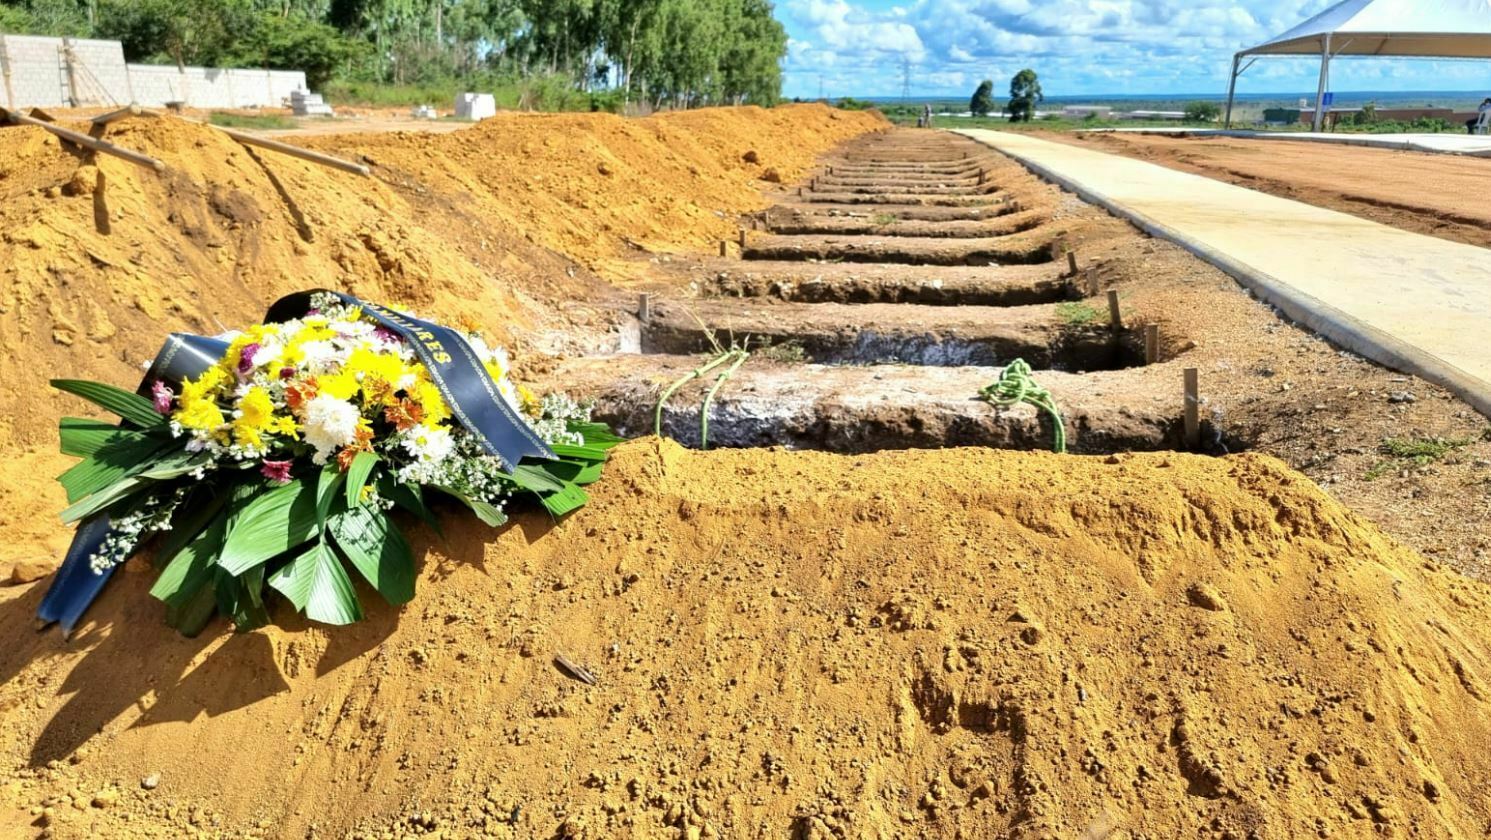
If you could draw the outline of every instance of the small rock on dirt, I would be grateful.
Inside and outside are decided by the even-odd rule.
[[[745,163],[752,164],[756,164],[760,162],[760,156],[756,150],[748,150],[743,154],[742,159]]]
[[[1187,590],[1187,598],[1193,605],[1212,611],[1225,611],[1226,603],[1222,596],[1214,587],[1204,583],[1192,583]]]
[[[154,790],[159,786],[161,778],[159,773],[153,773],[142,778],[140,784],[142,789],[147,790]]]
[[[1405,391],[1393,391],[1388,396],[1388,402],[1392,404],[1408,404],[1416,402],[1416,397],[1413,393]]]
[[[761,180],[766,182],[779,184],[782,183],[782,176],[775,168],[769,168],[762,173]]]
[[[34,582],[43,578],[50,574],[54,566],[49,562],[41,560],[24,560],[14,563],[7,579],[10,585],[20,585]]]

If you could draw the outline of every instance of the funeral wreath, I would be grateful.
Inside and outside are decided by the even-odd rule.
[[[41,607],[41,617],[71,630],[115,569],[153,540],[159,574],[150,593],[165,603],[170,624],[191,635],[220,613],[245,630],[268,622],[267,599],[281,596],[314,621],[345,625],[363,616],[351,575],[358,574],[389,603],[403,604],[414,596],[416,573],[413,553],[392,515],[397,509],[439,528],[430,508],[433,493],[455,499],[491,527],[506,522],[505,506],[515,494],[534,496],[555,517],[571,512],[588,501],[582,486],[598,480],[608,451],[621,440],[589,417],[589,409],[558,393],[539,397],[511,380],[507,354],[482,339],[341,294],[322,291],[293,295],[274,305],[264,323],[220,338],[172,335],[136,393],[92,381],[58,380],[52,384],[120,416],[121,424],[66,417],[59,428],[62,452],[83,459],[60,477],[69,502],[63,521],[81,523],[68,555]]]

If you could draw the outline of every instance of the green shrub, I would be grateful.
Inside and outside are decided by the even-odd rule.
[[[1184,121],[1190,123],[1212,123],[1217,121],[1221,115],[1221,110],[1217,103],[1202,101],[1188,103],[1184,110]]]

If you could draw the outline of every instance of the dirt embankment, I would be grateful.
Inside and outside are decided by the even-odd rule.
[[[107,138],[161,159],[169,168],[161,177],[121,160],[80,155],[38,128],[0,129],[0,330],[7,348],[0,360],[0,446],[39,446],[54,441],[54,418],[71,404],[49,394],[48,377],[73,376],[130,384],[170,330],[214,333],[258,320],[267,304],[283,293],[315,286],[334,287],[492,332],[523,347],[570,341],[609,327],[594,305],[606,288],[588,269],[602,271],[632,242],[659,250],[692,249],[733,232],[735,214],[763,207],[757,180],[773,168],[783,178],[797,177],[819,152],[848,137],[880,126],[877,117],[806,106],[777,109],[724,109],[627,120],[608,115],[502,116],[455,134],[322,137],[315,144],[374,165],[374,178],[365,179],[235,143],[220,132],[174,119],[135,119],[111,125]]]
[[[262,632],[185,640],[161,625],[138,562],[98,604],[95,624],[70,646],[27,629],[40,589],[0,594],[0,729],[13,831],[43,817],[54,837],[177,837],[199,828],[211,836],[649,837],[1479,837],[1491,815],[1484,791],[1491,780],[1487,587],[1429,566],[1274,460],[1262,457],[1120,456],[1105,459],[969,450],[848,456],[772,451],[691,452],[649,439],[620,449],[592,507],[556,526],[531,514],[500,534],[449,519],[447,541],[416,539],[424,560],[418,599],[400,614],[367,597],[369,620],[349,628],[306,627],[287,613]],[[565,676],[556,654],[595,672],[593,688]]]
[[[606,341],[614,317],[604,305],[627,254],[643,243],[653,251],[693,250],[733,233],[736,214],[763,208],[760,177],[799,178],[817,154],[846,138],[884,125],[877,117],[811,105],[772,109],[718,109],[627,120],[608,115],[504,115],[451,135],[405,134],[318,138],[315,145],[372,164],[375,176],[365,179],[271,152],[246,149],[216,130],[175,119],[131,119],[110,125],[106,138],[164,161],[164,176],[108,156],[93,160],[37,128],[0,128],[0,451],[8,456],[0,471],[0,583],[8,579],[15,561],[49,569],[66,545],[67,533],[55,521],[64,501],[52,478],[70,464],[55,453],[57,417],[83,412],[82,404],[47,387],[52,377],[90,378],[131,387],[170,331],[212,334],[258,321],[269,303],[288,292],[324,285],[414,310],[495,335],[530,360],[542,352],[581,352]]]
[[[1301,202],[1336,210],[1406,230],[1484,247],[1491,247],[1491,204],[1483,198],[1491,193],[1491,159],[1289,141],[1153,135],[1134,133],[1051,133],[1049,139],[1082,145],[1155,163]]]

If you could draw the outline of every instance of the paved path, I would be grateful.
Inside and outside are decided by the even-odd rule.
[[[1021,134],[981,130],[959,131],[1014,158],[1041,175],[1164,238],[1177,242],[1230,274],[1291,317],[1354,352],[1449,388],[1491,417],[1491,250],[1437,239],[1152,164]]]
[[[1252,131],[1197,128],[1152,128],[1115,128],[1080,130],[1089,133],[1138,133],[1177,136],[1217,136],[1229,138],[1310,142],[1443,154],[1491,157],[1491,136],[1474,136],[1464,133],[1415,133],[1379,134]]]

